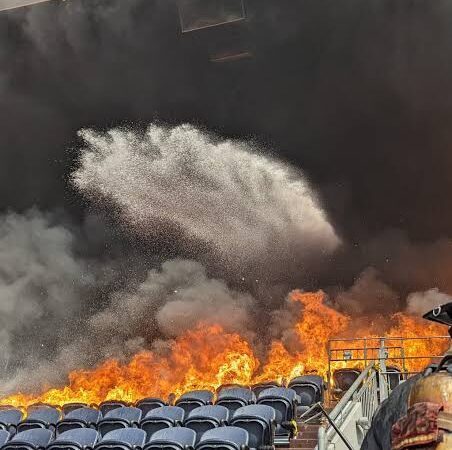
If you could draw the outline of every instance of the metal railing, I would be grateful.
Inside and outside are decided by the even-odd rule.
[[[330,413],[329,415],[322,409],[324,414],[331,426],[327,430],[324,425],[319,428],[317,450],[326,450],[333,437],[337,434],[349,449],[354,450],[349,441],[340,430],[345,421],[353,408],[357,403],[361,403],[363,416],[359,425],[363,428],[367,426],[374,413],[379,405],[377,371],[375,369],[375,362],[372,362],[366,367]]]

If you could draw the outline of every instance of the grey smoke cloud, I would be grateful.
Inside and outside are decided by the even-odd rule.
[[[442,292],[437,288],[433,288],[423,292],[417,292],[409,294],[407,298],[407,312],[418,315],[422,315],[438,306],[448,302],[452,301],[452,296]]]

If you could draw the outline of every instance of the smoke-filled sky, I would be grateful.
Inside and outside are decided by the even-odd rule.
[[[0,14],[0,380],[8,375],[4,390],[23,386],[29,369],[42,372],[42,379],[53,379],[77,365],[89,365],[108,355],[127,355],[144,345],[155,345],[155,339],[175,337],[174,324],[189,324],[200,312],[230,328],[239,324],[264,341],[263,332],[274,310],[282,307],[289,288],[326,289],[335,305],[350,312],[364,313],[403,309],[419,313],[452,294],[452,213],[449,206],[452,130],[452,4],[445,0],[302,0],[247,0],[248,21],[241,44],[253,53],[253,59],[224,64],[210,63],[207,55],[212,36],[209,32],[181,35],[176,3],[171,0],[69,0],[51,2]],[[92,352],[91,339],[104,339],[104,351]],[[123,317],[127,310],[131,326],[124,330],[114,325]]]

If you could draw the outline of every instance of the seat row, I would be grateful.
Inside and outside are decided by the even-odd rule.
[[[183,427],[169,428],[158,431],[148,440],[144,431],[136,428],[121,429],[108,432],[105,436],[101,436],[96,430],[83,428],[66,431],[54,439],[51,431],[47,429],[34,429],[21,432],[10,438],[8,431],[0,430],[0,450],[113,450],[192,450],[210,450],[214,448],[225,450],[239,450],[258,449],[263,450],[271,447],[261,446],[252,447],[249,433],[244,429],[232,426],[227,426],[208,430],[200,437],[191,429]]]

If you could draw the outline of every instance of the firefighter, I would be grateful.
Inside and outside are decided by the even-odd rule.
[[[374,415],[371,427],[364,440],[360,450],[402,450],[411,448],[444,450],[448,449],[452,450],[452,434],[448,435],[452,432],[452,344],[439,365],[431,365],[422,373],[412,377],[394,389],[390,396],[381,405]],[[426,319],[448,325],[449,333],[452,338],[452,302],[438,307],[424,315]]]

